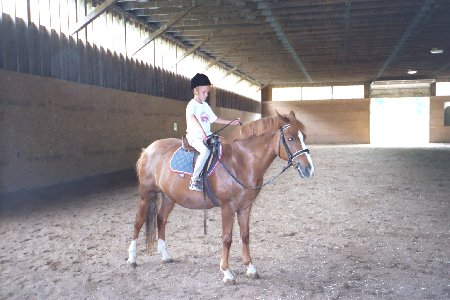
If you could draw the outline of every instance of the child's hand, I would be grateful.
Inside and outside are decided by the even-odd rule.
[[[202,131],[202,140],[205,141],[206,141],[208,137],[204,131]]]
[[[242,124],[240,120],[240,118],[235,118],[237,119],[233,120],[231,124],[234,125],[241,125],[242,127]]]

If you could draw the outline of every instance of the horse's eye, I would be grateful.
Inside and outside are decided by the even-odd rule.
[[[288,141],[294,141],[294,138],[292,137],[288,137]]]

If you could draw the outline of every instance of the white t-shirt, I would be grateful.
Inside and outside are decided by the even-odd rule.
[[[188,103],[186,110],[187,130],[187,139],[195,139],[202,138],[202,133],[198,127],[192,124],[191,117],[192,114],[196,116],[197,119],[201,125],[206,134],[207,135],[211,134],[211,128],[210,124],[216,121],[217,117],[212,110],[210,106],[206,102],[200,103],[193,99]]]

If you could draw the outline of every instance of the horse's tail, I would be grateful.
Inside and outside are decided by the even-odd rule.
[[[158,202],[157,204],[158,195],[156,192],[148,191],[144,185],[143,181],[145,177],[145,166],[148,160],[148,153],[143,148],[141,154],[136,164],[136,171],[140,186],[141,197],[145,197],[148,202],[148,208],[146,214],[145,223],[146,248],[148,253],[152,252],[156,241],[157,226],[157,222]]]
[[[157,226],[157,211],[158,213],[157,193],[152,193],[151,196],[149,207],[147,211],[145,222],[146,249],[148,253],[152,253],[154,249],[156,240]]]
[[[140,182],[142,168],[145,163],[146,163],[147,159],[147,155],[144,148],[143,150],[142,148],[141,154],[136,164],[136,170],[137,176]]]

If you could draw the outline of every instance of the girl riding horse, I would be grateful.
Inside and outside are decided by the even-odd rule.
[[[222,248],[220,268],[224,275],[223,279],[224,283],[235,283],[234,277],[229,267],[229,253],[232,242],[232,233],[234,218],[237,217],[242,243],[242,260],[247,269],[247,275],[257,278],[258,274],[256,268],[252,263],[249,246],[249,218],[252,205],[260,191],[263,183],[264,174],[275,158],[279,157],[289,163],[285,169],[291,166],[296,169],[302,178],[311,178],[315,172],[311,157],[305,143],[305,127],[295,116],[292,110],[289,115],[285,116],[279,114],[252,122],[240,127],[233,141],[223,143],[221,163],[209,177],[213,191],[219,200],[220,204],[222,223]],[[162,256],[163,261],[171,261],[166,244],[165,228],[169,215],[175,204],[192,209],[201,209],[205,207],[202,194],[188,189],[189,177],[182,177],[170,170],[169,163],[172,155],[181,145],[181,140],[170,138],[156,141],[143,150],[137,164],[140,199],[129,250],[128,263],[136,267],[137,247],[137,239],[142,225],[146,222],[146,233],[148,249],[155,240],[157,230],[158,251]],[[161,204],[157,205],[157,194],[161,194]],[[212,202],[206,202],[206,208],[213,208]]]

